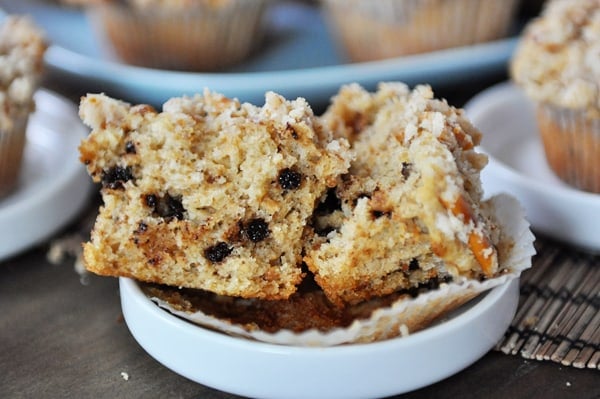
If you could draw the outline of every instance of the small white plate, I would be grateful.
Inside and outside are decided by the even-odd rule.
[[[183,320],[160,308],[145,296],[134,279],[120,278],[120,293],[124,317],[133,336],[148,353],[171,370],[201,384],[230,393],[258,398],[346,399],[390,396],[414,390],[441,380],[464,369],[485,354],[496,344],[510,324],[516,310],[519,296],[518,279],[514,279],[494,289],[456,311],[442,322],[408,336],[374,343],[315,348],[275,345],[230,336],[209,330]]]
[[[357,82],[373,90],[378,82],[388,80],[401,80],[408,84],[427,83],[435,86],[503,72],[516,43],[516,37],[481,44],[371,62],[349,63],[341,55],[318,8],[291,1],[274,2],[275,6],[267,16],[269,32],[267,45],[260,53],[235,68],[220,73],[203,73],[183,72],[136,67],[115,60],[104,44],[96,38],[82,11],[38,0],[0,0],[0,5],[7,13],[30,14],[47,33],[52,45],[46,53],[46,61],[51,70],[75,79],[86,91],[103,91],[112,96],[136,102],[148,103],[158,106],[171,97],[200,92],[206,87],[232,97],[258,104],[264,103],[264,93],[270,89],[289,98],[304,97],[313,105],[327,103],[343,83]]]
[[[572,188],[557,178],[547,164],[535,119],[534,106],[517,87],[510,83],[503,83],[483,91],[466,104],[465,109],[470,119],[483,133],[481,149],[491,157],[488,166],[482,171],[482,179],[486,195],[491,195],[501,192],[509,193],[517,197],[526,209],[527,217],[534,229],[555,238],[592,252],[600,252],[600,194],[589,193]]]
[[[0,260],[16,254],[44,240],[74,218],[81,211],[87,200],[91,191],[91,184],[84,167],[78,160],[78,147],[81,140],[87,135],[88,131],[79,119],[76,106],[60,96],[49,91],[41,89],[35,94],[36,110],[30,117],[27,133],[27,138],[22,168],[18,186],[7,196],[0,199]]]

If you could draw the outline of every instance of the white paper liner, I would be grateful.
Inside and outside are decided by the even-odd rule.
[[[559,178],[573,187],[593,193],[600,193],[600,118],[590,116],[587,109],[573,109],[557,107],[549,104],[537,103],[537,120],[541,138],[544,148],[545,157],[550,167]]]
[[[352,343],[371,342],[403,335],[420,330],[431,324],[432,321],[465,303],[480,294],[520,276],[521,272],[531,266],[531,258],[536,253],[533,245],[534,236],[530,230],[524,211],[516,199],[505,194],[500,194],[488,200],[488,204],[501,228],[499,241],[500,269],[506,271],[500,276],[483,281],[465,279],[461,281],[441,284],[439,289],[423,293],[414,298],[403,298],[396,301],[391,306],[375,310],[369,319],[356,320],[347,328],[337,328],[327,331],[310,330],[299,333],[283,330],[273,333],[252,329],[211,316],[199,311],[191,312],[177,310],[165,301],[155,297],[150,299],[173,314],[200,325],[235,336],[276,344],[299,346],[331,346]]]
[[[16,186],[22,165],[22,161],[26,140],[26,131],[28,123],[28,113],[24,113],[15,117],[11,124],[10,128],[0,131],[0,197],[6,195]]]
[[[323,0],[323,4],[331,31],[350,59],[361,62],[373,60],[434,51],[453,47],[469,45],[492,41],[506,36],[509,30],[518,5],[518,0],[450,0]]]
[[[242,0],[230,3],[222,7],[216,7],[200,2],[190,9],[160,10],[140,10],[116,2],[102,3],[90,8],[87,13],[92,27],[107,50],[126,63],[154,68],[196,71],[211,71],[232,66],[246,59],[259,44],[263,37],[264,27],[262,22],[267,0],[248,1]]]

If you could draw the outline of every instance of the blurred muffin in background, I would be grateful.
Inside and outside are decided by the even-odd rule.
[[[536,116],[548,164],[558,177],[575,188],[596,193],[600,192],[600,0],[549,0],[540,17],[532,21],[526,28],[511,63],[511,74],[513,79],[536,104]]]
[[[47,46],[42,32],[28,18],[20,16],[8,16],[0,23],[0,197],[5,196],[16,186],[20,172],[26,139],[26,130],[30,113],[34,110],[35,106],[33,96],[39,84],[43,68],[43,57]]]
[[[93,26],[101,38],[114,52],[116,56],[126,63],[140,66],[163,69],[198,71],[213,71],[232,66],[246,59],[260,43],[263,36],[263,16],[268,0],[105,0],[86,0],[89,4],[88,13]]]
[[[332,33],[350,60],[361,62],[395,57],[490,41],[504,37],[508,34],[520,0],[376,0],[322,0],[323,4]]]

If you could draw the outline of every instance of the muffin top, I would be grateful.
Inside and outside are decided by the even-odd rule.
[[[29,18],[20,16],[8,16],[0,26],[0,128],[9,129],[14,118],[33,109],[33,95],[42,71],[44,53],[47,46],[43,34]]]
[[[587,110],[589,117],[600,117],[600,0],[551,0],[546,5],[541,15],[529,23],[524,32],[511,63],[511,74],[514,81],[523,88],[528,96],[534,100],[566,108]]]

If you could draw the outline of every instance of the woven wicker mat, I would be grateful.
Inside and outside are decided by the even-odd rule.
[[[551,361],[578,368],[600,369],[600,256],[582,253],[544,238],[539,238],[536,242],[537,255],[533,258],[533,267],[522,274],[520,302],[515,318],[504,336],[495,349],[507,354],[519,355],[527,359]]]

